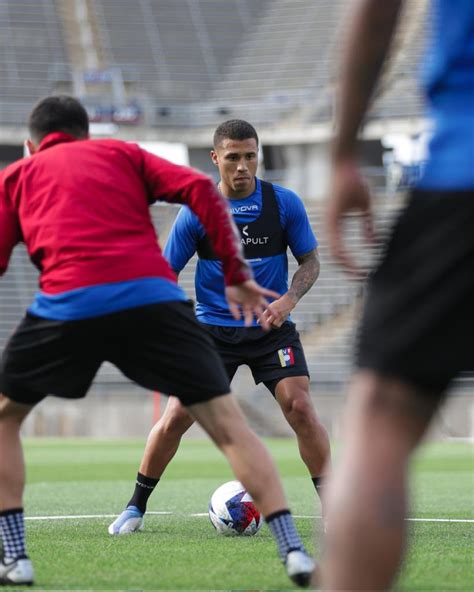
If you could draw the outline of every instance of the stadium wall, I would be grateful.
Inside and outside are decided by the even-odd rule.
[[[69,401],[50,397],[40,404],[29,416],[23,428],[23,435],[39,437],[89,437],[100,438],[143,437],[144,441],[156,418],[157,408],[153,394],[128,384],[120,384],[113,387],[95,384],[84,401]],[[240,380],[235,393],[251,425],[261,436],[276,437],[293,437],[293,434],[276,403],[264,387],[252,385],[246,369],[242,369]],[[438,415],[428,436],[429,440],[474,439],[474,395],[457,390],[451,395]],[[345,387],[335,392],[317,392],[312,390],[312,398],[321,419],[328,430],[331,438],[336,441],[341,438],[345,398]],[[187,432],[186,437],[207,437],[198,426],[194,426]],[[160,412],[164,410],[166,397],[160,396]],[[261,404],[256,406],[254,399],[261,398]]]

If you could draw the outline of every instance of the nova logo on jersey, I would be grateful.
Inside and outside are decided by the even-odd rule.
[[[232,207],[231,209],[231,213],[233,214],[237,214],[241,213],[258,211],[260,209],[259,208],[257,204],[252,204],[254,205],[245,205],[238,207]]]
[[[279,350],[278,349],[278,354],[281,366],[283,367],[287,367],[291,366],[295,364],[295,360],[293,350],[291,347],[286,347],[288,348],[283,348]]]

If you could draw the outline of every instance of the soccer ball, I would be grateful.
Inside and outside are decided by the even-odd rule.
[[[239,481],[231,481],[222,485],[213,493],[209,506],[209,515],[211,522],[218,533],[228,536],[242,535],[249,536],[256,534],[263,524],[263,518],[255,506],[251,497]]]

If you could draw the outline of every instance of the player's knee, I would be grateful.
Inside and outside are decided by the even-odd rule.
[[[163,427],[164,432],[168,434],[181,434],[185,432],[192,424],[193,420],[189,414],[185,409],[174,409],[172,413],[165,419]]]
[[[311,398],[308,392],[304,390],[300,390],[293,393],[291,397],[289,397],[284,407],[285,414],[292,419],[292,420],[301,424],[313,424],[317,422],[317,418]]]
[[[225,448],[235,444],[236,440],[233,436],[232,432],[227,430],[222,430],[220,429],[213,432],[212,436],[211,436],[216,445],[220,448]]]

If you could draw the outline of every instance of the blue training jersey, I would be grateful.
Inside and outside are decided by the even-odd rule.
[[[244,326],[244,320],[234,320],[228,308],[224,291],[224,282],[221,261],[200,259],[197,266],[195,280],[197,302],[196,307],[197,318],[203,323],[224,326]],[[289,247],[295,258],[316,249],[318,243],[310,225],[304,205],[299,197],[293,192],[277,185],[273,185],[278,206],[281,226],[285,233]],[[204,229],[195,215],[186,207],[182,207],[176,219],[164,250],[164,254],[173,269],[179,273],[196,251],[198,242],[206,235]],[[249,260],[257,282],[264,287],[274,290],[280,294],[286,293],[288,289],[288,261],[286,253],[275,256]],[[262,192],[260,180],[257,178],[255,192],[243,200],[229,199],[229,207],[236,223],[241,224],[251,223],[259,217],[262,209]]]
[[[429,105],[429,114],[434,123],[434,131],[429,148],[429,156],[426,168],[419,185],[422,189],[449,190],[459,190],[474,189],[474,0],[432,0],[433,33],[432,39],[425,57],[422,74],[422,82]]]

